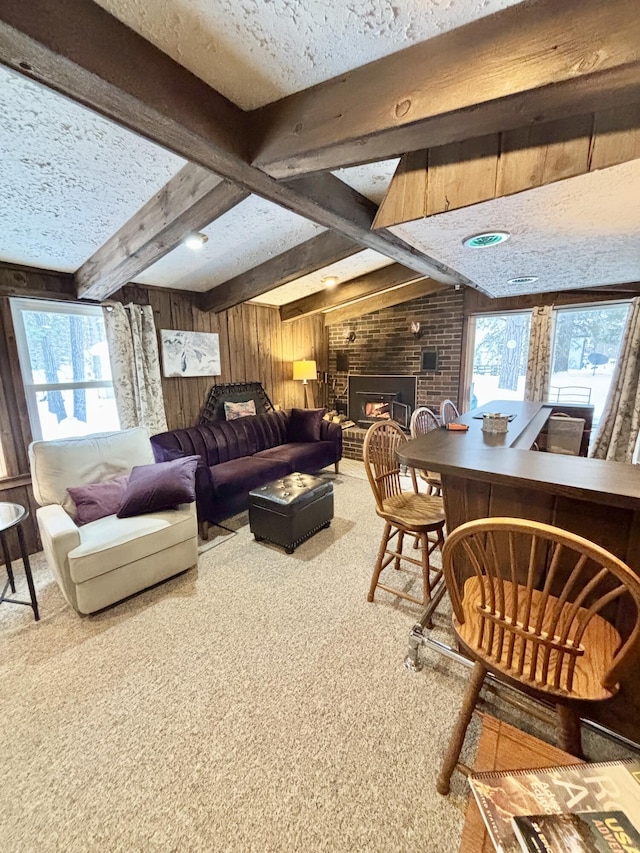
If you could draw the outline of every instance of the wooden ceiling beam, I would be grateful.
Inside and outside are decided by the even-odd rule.
[[[253,119],[183,67],[89,0],[29,0],[4,0],[0,6],[0,62],[81,103],[179,155],[256,194],[412,268],[443,281],[466,283],[466,279],[435,259],[427,257],[387,231],[370,231],[377,207],[332,175],[311,176],[295,181],[279,182],[248,162],[247,148],[253,136]]]
[[[529,0],[344,74],[266,106],[254,113],[262,129],[252,163],[279,178],[384,159],[404,153],[610,107],[614,98],[617,106],[640,101],[640,20],[636,0]]]
[[[215,287],[201,295],[199,301],[200,310],[219,312],[261,295],[279,286],[328,266],[362,251],[362,247],[350,239],[331,231],[326,231],[259,265]]]
[[[399,264],[392,264],[367,274],[347,281],[332,289],[318,292],[284,305],[280,309],[280,317],[283,322],[292,321],[297,319],[351,303],[423,278],[420,274]]]
[[[79,298],[105,299],[180,244],[189,233],[199,231],[249,196],[247,191],[195,164],[188,163],[176,175],[76,271],[75,279]]]
[[[392,289],[329,311],[324,314],[324,325],[328,326],[343,322],[389,307],[449,289],[448,285],[430,279],[426,278],[410,283]]]

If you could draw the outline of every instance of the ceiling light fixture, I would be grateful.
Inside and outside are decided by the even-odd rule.
[[[530,284],[538,281],[538,276],[522,276],[509,279],[507,281],[508,284],[518,285],[523,284]]]
[[[496,231],[494,232],[484,232],[469,237],[463,240],[463,245],[470,248],[485,248],[497,245],[504,242],[509,239],[510,235],[509,232],[501,231]]]
[[[208,240],[207,234],[201,233],[192,233],[187,236],[184,240],[184,244],[190,249],[195,250],[201,249]]]
[[[327,288],[332,288],[337,285],[339,280],[337,276],[326,276],[321,278],[321,283]]]

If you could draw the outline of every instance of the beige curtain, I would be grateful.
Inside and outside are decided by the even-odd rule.
[[[122,429],[145,425],[152,435],[166,430],[167,426],[164,406],[156,332],[152,308],[148,305],[142,306],[131,303],[125,306],[115,302],[103,307],[116,403]]]
[[[534,307],[532,313],[526,379],[525,384],[525,400],[543,401],[548,399],[550,379],[552,312],[552,306]]]
[[[596,458],[632,463],[640,429],[640,296],[632,301],[619,357],[616,364],[600,424],[591,455]]]

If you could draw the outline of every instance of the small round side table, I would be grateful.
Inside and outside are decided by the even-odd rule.
[[[27,509],[16,503],[0,502],[0,541],[2,548],[7,575],[7,580],[0,596],[0,603],[5,602],[29,606],[33,609],[35,621],[40,620],[35,589],[32,576],[28,553],[21,524],[30,515]],[[24,601],[13,598],[7,597],[6,593],[10,587],[12,594],[16,591],[12,564],[5,533],[12,528],[16,529],[31,601]]]

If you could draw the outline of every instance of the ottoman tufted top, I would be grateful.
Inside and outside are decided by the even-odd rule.
[[[293,473],[250,491],[250,503],[256,506],[266,506],[277,507],[282,511],[293,510],[322,496],[333,492],[333,484],[323,479],[312,475],[299,473]]]

